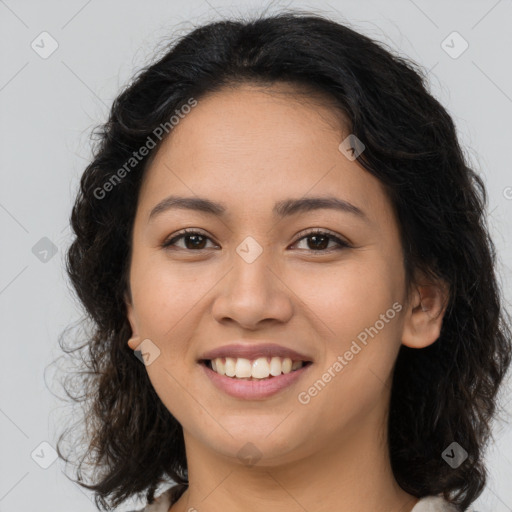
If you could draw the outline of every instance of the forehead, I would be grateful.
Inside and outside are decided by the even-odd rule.
[[[197,105],[181,119],[161,146],[145,173],[140,201],[147,213],[154,204],[170,194],[207,196],[224,203],[228,202],[239,212],[250,212],[251,205],[261,210],[264,202],[268,201],[269,214],[274,203],[284,198],[329,194],[363,205],[372,204],[377,208],[389,208],[383,188],[378,180],[367,172],[355,161],[350,161],[339,149],[340,143],[349,135],[341,112],[335,110],[328,97],[297,91],[286,83],[270,87],[247,85],[224,89],[200,98]]]

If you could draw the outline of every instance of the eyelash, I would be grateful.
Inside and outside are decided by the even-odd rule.
[[[327,249],[314,250],[312,249],[306,250],[315,253],[327,253],[352,247],[351,245],[328,231],[317,229],[315,229],[302,235],[294,244],[298,243],[302,240],[314,235],[320,235],[325,236],[334,241],[338,244],[338,247]],[[189,229],[185,229],[168,239],[161,244],[161,248],[171,250],[171,247],[180,239],[188,235],[198,235],[211,240],[208,236],[199,231]],[[184,248],[178,248],[190,252],[199,252],[206,249],[193,250]]]

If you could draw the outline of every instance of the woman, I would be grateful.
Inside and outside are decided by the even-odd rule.
[[[67,269],[77,294],[94,323],[87,343],[89,372],[83,380],[89,401],[85,419],[89,457],[95,470],[91,484],[79,484],[96,492],[96,504],[106,510],[145,492],[149,511],[415,511],[465,510],[483,491],[486,472],[481,458],[495,410],[497,392],[511,360],[510,320],[503,308],[496,278],[494,247],[485,226],[486,192],[481,178],[466,164],[450,115],[428,92],[420,69],[352,29],[314,14],[293,12],[247,21],[223,21],[199,27],[173,45],[161,59],[142,70],[114,102],[93,160],[84,173],[70,220],[76,236],[68,252]],[[175,483],[155,500],[158,486]]]

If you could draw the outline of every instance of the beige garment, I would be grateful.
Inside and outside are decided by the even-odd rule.
[[[170,491],[173,486],[172,486],[159,495],[152,504],[148,504],[145,508],[135,511],[130,512],[167,512],[170,507],[171,502]]]
[[[442,498],[438,496],[431,496],[420,499],[411,512],[457,512],[457,509]],[[167,512],[170,507],[170,501],[169,488],[161,494],[159,496],[153,504],[146,506],[143,510],[133,512]]]
[[[441,497],[437,496],[430,496],[420,499],[419,501],[412,510],[411,512],[457,512],[456,508]]]

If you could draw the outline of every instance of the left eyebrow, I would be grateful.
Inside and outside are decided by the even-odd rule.
[[[313,197],[297,199],[289,199],[277,202],[274,207],[273,212],[280,217],[290,216],[296,214],[321,209],[332,209],[346,213],[352,214],[368,222],[369,220],[365,213],[361,209],[349,202],[332,196],[328,196],[324,197]]]
[[[354,215],[369,223],[369,219],[361,209],[347,201],[331,196],[323,197],[312,197],[297,199],[288,199],[277,202],[273,209],[273,215],[282,218],[305,212],[322,209],[332,209]],[[151,211],[149,215],[148,222],[158,215],[171,209],[185,209],[192,210],[220,217],[224,216],[227,210],[225,205],[205,198],[197,197],[169,196],[157,204]]]

